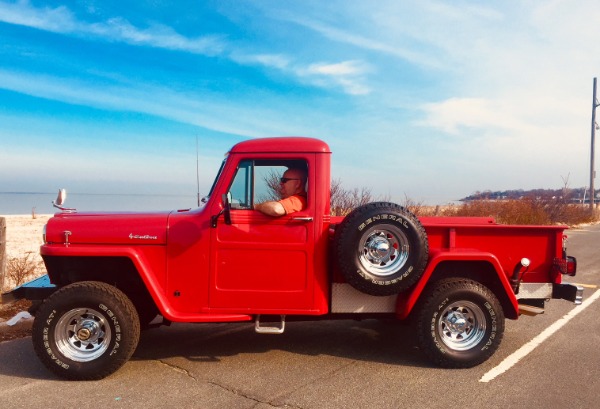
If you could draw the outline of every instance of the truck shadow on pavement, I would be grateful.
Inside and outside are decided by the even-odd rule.
[[[33,348],[31,337],[26,337],[0,343],[0,376],[5,376],[48,380],[53,379],[57,378],[49,372],[38,359]]]
[[[270,352],[281,351],[292,355],[311,356],[325,356],[395,365],[423,367],[433,367],[418,348],[416,336],[411,326],[400,324],[394,320],[380,320],[371,319],[361,321],[345,320],[335,321],[287,322],[285,332],[279,335],[267,335],[255,333],[253,324],[248,323],[220,324],[174,324],[170,327],[162,327],[143,332],[137,350],[132,359],[137,360],[162,359],[180,357],[193,362],[219,362],[228,357],[250,354],[264,354],[266,360]]]
[[[302,365],[309,371],[312,365],[321,365],[323,357],[330,357],[332,361],[340,358],[340,362],[357,361],[394,365],[428,368],[433,367],[418,348],[414,330],[393,320],[371,320],[360,321],[344,320],[336,321],[288,322],[283,335],[265,335],[255,333],[253,323],[206,324],[175,324],[152,329],[142,332],[138,347],[131,360],[141,362],[175,359],[179,362],[187,361],[193,370],[195,363],[213,363],[225,370],[233,365],[251,368],[256,365],[273,365],[283,360],[288,364]],[[35,354],[30,337],[0,343],[0,376],[5,376],[47,380],[58,379],[45,368]],[[204,367],[199,367],[197,371],[203,371]]]

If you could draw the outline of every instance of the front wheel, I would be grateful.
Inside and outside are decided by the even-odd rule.
[[[417,312],[417,327],[420,343],[426,355],[435,363],[440,366],[450,368],[466,368],[475,366],[487,360],[499,347],[504,331],[504,313],[498,300],[492,292],[486,287],[477,282],[466,279],[446,279],[436,283],[423,295],[424,302],[420,306]]]
[[[121,291],[110,285],[99,282],[79,282],[64,287],[57,291],[44,302],[36,313],[32,333],[33,345],[37,355],[47,368],[62,378],[77,380],[90,380],[101,379],[111,374],[121,367],[132,355],[139,341],[140,327],[138,316],[132,303]]]

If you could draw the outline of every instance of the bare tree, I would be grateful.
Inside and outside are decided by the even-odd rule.
[[[569,171],[566,178],[561,175],[561,179],[563,180],[563,184],[562,193],[563,202],[567,202],[570,198],[569,180],[570,176],[570,172]]]
[[[272,170],[264,177],[264,181],[268,189],[267,193],[257,198],[257,201],[260,203],[268,201],[276,201],[281,199],[280,180],[281,174],[274,170]]]
[[[350,213],[355,208],[377,200],[373,196],[371,189],[366,187],[350,189],[346,189],[343,187],[340,179],[334,179],[331,181],[330,194],[330,198],[331,216],[344,216]],[[385,196],[378,199],[384,201],[385,201],[390,199]]]

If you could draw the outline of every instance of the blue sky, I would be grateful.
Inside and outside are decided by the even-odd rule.
[[[225,152],[237,141],[264,136],[301,135],[324,139],[333,150],[333,176],[349,187],[371,187],[374,194],[402,201],[405,197],[431,204],[443,204],[481,190],[560,188],[567,177],[570,187],[588,186],[592,87],[593,77],[600,75],[600,8],[595,1],[376,1],[159,1],[0,1],[0,192],[52,192],[61,187],[80,193],[160,193],[195,196],[196,189],[196,136],[200,145],[200,191],[207,192]]]

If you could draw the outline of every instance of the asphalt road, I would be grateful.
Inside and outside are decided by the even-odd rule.
[[[257,335],[250,324],[174,325],[144,332],[134,358],[115,374],[101,381],[85,382],[61,381],[49,373],[36,358],[29,338],[0,343],[0,408],[54,407],[114,407],[145,408],[171,406],[186,408],[264,408],[279,407],[302,408],[514,408],[598,408],[600,398],[600,301],[592,301],[598,289],[586,288],[582,307],[564,301],[554,300],[547,304],[546,314],[535,317],[522,317],[516,321],[508,321],[503,343],[497,353],[488,361],[478,367],[464,370],[449,370],[432,367],[419,350],[409,328],[393,322],[373,320],[308,323],[288,323],[284,335]],[[569,231],[569,253],[578,259],[578,275],[568,281],[600,286],[600,225]],[[532,349],[529,353],[516,357],[524,348]]]

